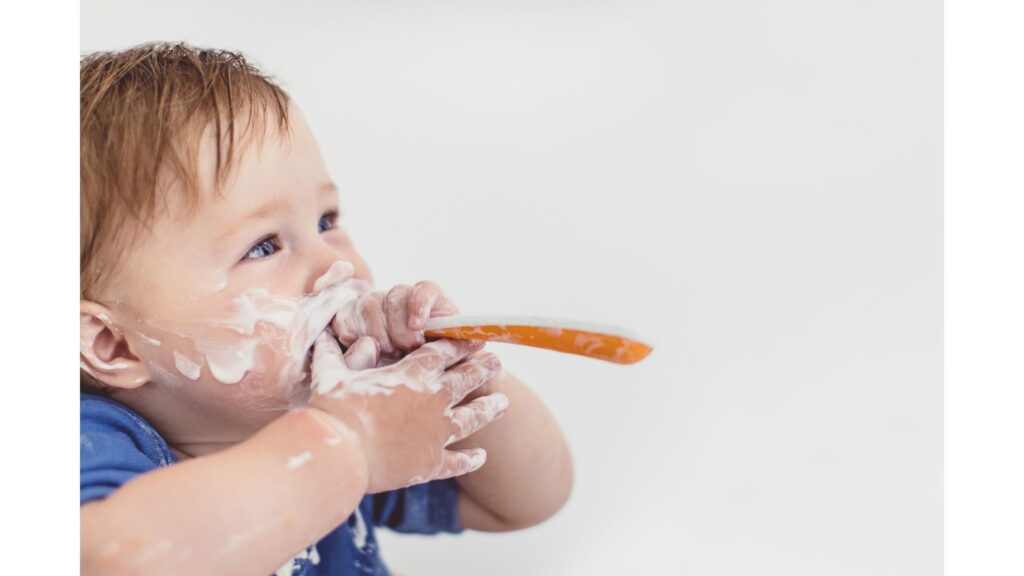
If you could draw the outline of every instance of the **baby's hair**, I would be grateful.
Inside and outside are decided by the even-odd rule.
[[[91,300],[111,279],[128,244],[147,226],[166,199],[167,190],[175,183],[181,189],[185,206],[195,207],[201,187],[198,175],[199,145],[207,128],[214,129],[216,158],[213,187],[217,191],[229,175],[248,129],[259,140],[273,120],[281,135],[288,135],[288,93],[236,52],[199,48],[183,43],[150,43],[119,51],[90,53],[80,60],[80,130],[81,166],[80,296]]]
[[[91,53],[82,57],[80,64],[80,297],[92,300],[112,281],[130,245],[165,204],[167,191],[176,184],[184,206],[194,209],[199,200],[199,149],[205,130],[213,128],[216,158],[212,187],[219,192],[244,144],[248,130],[258,142],[272,122],[285,138],[289,132],[288,94],[268,76],[261,73],[238,52],[193,47],[183,43],[150,43],[119,51]],[[81,376],[82,392],[105,393],[111,390],[83,370]]]

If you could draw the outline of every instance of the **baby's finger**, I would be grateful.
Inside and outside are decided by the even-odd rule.
[[[494,393],[487,396],[480,397],[467,404],[452,411],[449,432],[449,437],[446,445],[459,441],[473,434],[503,414],[509,405],[508,397],[501,393]]]
[[[440,470],[434,479],[437,480],[460,476],[477,470],[485,464],[487,455],[486,451],[482,448],[472,448],[474,449],[456,450],[458,451],[444,450],[442,457],[442,465]]]
[[[443,382],[449,389],[451,398],[449,406],[453,406],[459,403],[470,393],[483,385],[494,376],[501,366],[500,361],[496,355],[489,353],[481,353],[472,356],[462,363],[450,369],[442,376]]]
[[[363,296],[357,301],[356,310],[356,315],[362,319],[364,330],[361,335],[373,337],[379,345],[381,354],[386,355],[391,354],[394,350],[387,331],[385,315],[385,294],[381,291],[373,291]]]
[[[325,332],[318,337],[314,345],[311,368],[312,376],[312,387],[318,393],[322,394],[330,392],[350,372],[339,344],[335,338]]]
[[[426,372],[425,377],[429,379],[436,378],[442,374],[447,368],[457,363],[478,349],[472,341],[453,340],[444,338],[427,343],[400,360],[397,365],[401,365],[405,368],[416,367]]]
[[[347,346],[351,346],[365,331],[362,318],[356,313],[358,298],[345,303],[332,320],[331,327],[334,332],[336,337],[341,344]]]
[[[459,310],[439,285],[430,281],[420,281],[415,284],[408,305],[409,327],[415,330],[421,330],[425,327],[427,319],[431,317],[459,314]]]
[[[402,352],[407,352],[421,346],[425,341],[422,331],[409,328],[410,321],[408,315],[408,304],[413,287],[399,284],[395,286],[387,293],[384,304],[387,327],[392,344]]]
[[[354,342],[344,354],[344,358],[349,369],[354,370],[363,370],[377,367],[380,356],[380,350],[376,340],[370,337],[361,337]]]

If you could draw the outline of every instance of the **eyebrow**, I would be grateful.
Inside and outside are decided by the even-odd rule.
[[[321,184],[318,189],[321,195],[331,195],[335,194],[339,192],[337,185],[332,181],[328,181]]]
[[[235,236],[242,230],[254,221],[266,220],[272,216],[285,210],[289,207],[289,201],[284,195],[279,195],[241,216],[237,224],[232,226],[219,236],[221,240]],[[331,196],[338,192],[338,188],[336,184],[330,180],[319,185],[316,189],[319,197]]]

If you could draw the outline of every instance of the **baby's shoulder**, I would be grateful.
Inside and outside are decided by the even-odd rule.
[[[145,439],[164,441],[158,432],[139,414],[124,404],[102,396],[86,393],[80,393],[80,427],[82,434],[92,433],[118,432],[132,436],[139,436]]]
[[[175,458],[168,444],[152,426],[140,415],[126,406],[111,399],[82,392],[80,403],[80,468],[83,502],[105,496],[134,476],[175,462]]]

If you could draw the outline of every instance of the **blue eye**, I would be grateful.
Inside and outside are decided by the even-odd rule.
[[[243,258],[243,260],[264,258],[273,254],[280,250],[276,236],[271,236],[261,240],[251,247]]]
[[[318,229],[320,233],[322,233],[336,228],[338,216],[337,212],[329,212],[320,217],[318,224]]]

